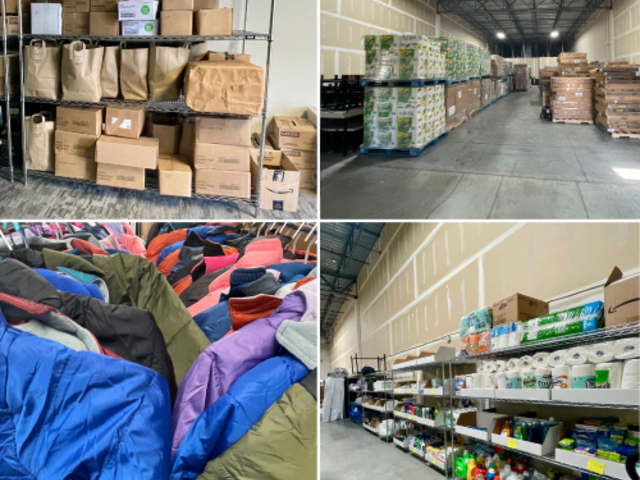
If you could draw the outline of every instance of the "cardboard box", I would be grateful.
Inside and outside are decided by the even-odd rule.
[[[263,163],[264,166],[280,166],[282,163],[282,151],[274,149],[270,141],[266,139],[265,145]],[[260,150],[260,146],[261,142],[259,134],[256,133],[252,135],[252,145],[251,156],[257,160],[259,158]]]
[[[145,186],[145,169],[141,168],[118,165],[114,165],[105,163],[97,163],[97,176],[96,183],[99,185],[140,190],[144,190]]]
[[[17,53],[7,54],[9,67],[9,90],[11,94],[16,94],[19,92],[20,84],[20,70],[19,57]],[[3,72],[0,76],[0,96],[6,96],[6,92],[4,74],[5,67],[4,56],[0,56],[0,72]]]
[[[7,35],[19,35],[19,17],[15,15],[7,15],[5,23],[7,28]],[[0,34],[4,34],[2,26],[2,22],[0,22]]]
[[[119,108],[110,106],[106,108],[105,127],[105,133],[108,135],[136,139],[140,137],[144,126],[145,118],[145,113],[143,109],[133,108]]]
[[[196,175],[195,190],[197,194],[220,195],[246,199],[250,198],[251,192],[251,172],[225,171],[201,169],[196,169]]]
[[[198,62],[190,62],[187,67],[183,87],[186,104],[195,111],[224,113],[239,115],[260,115],[263,109],[264,87],[263,69],[250,63],[235,61],[202,61]],[[216,89],[211,88],[212,83],[216,85]]]
[[[96,171],[97,165],[94,158],[89,158],[60,154],[55,154],[55,175],[61,177],[81,179],[95,181],[96,179]]]
[[[270,137],[275,147],[281,150],[290,149],[304,150],[313,151],[317,151],[317,130],[310,121],[301,117],[279,117],[275,116],[272,120],[269,127]]]
[[[63,13],[63,35],[86,35],[90,34],[90,13]]]
[[[159,140],[159,154],[178,154],[180,143],[180,124],[173,124],[153,123],[153,120],[149,128],[149,136]]]
[[[118,36],[120,28],[117,13],[113,12],[90,12],[90,35],[113,36]]]
[[[250,153],[251,149],[247,147],[217,144],[206,144],[196,141],[194,155],[194,164],[195,168],[229,171],[250,172]]]
[[[604,295],[605,305],[605,327],[640,321],[640,277],[636,276],[625,278],[619,268],[615,267],[608,279],[605,285]]]
[[[209,10],[218,9],[219,7],[219,0],[194,0],[194,9],[195,11],[202,10]]]
[[[251,55],[247,54],[231,52],[207,52],[207,61],[214,61],[235,60],[250,63],[251,61]]]
[[[193,11],[163,11],[160,13],[161,19],[161,35],[175,36],[192,35],[193,31]]]
[[[79,133],[61,130],[55,130],[55,151],[56,157],[58,154],[88,158],[94,158],[98,136]]]
[[[493,313],[493,327],[518,321],[525,321],[545,315],[549,314],[549,304],[543,301],[517,293],[497,302],[492,305]]]
[[[314,151],[292,150],[284,149],[286,150],[282,150],[282,155],[287,157],[298,169],[311,169],[315,170],[317,167],[317,153]]]
[[[194,161],[195,139],[195,124],[191,122],[186,122],[182,124],[182,130],[179,151],[180,156],[187,159],[192,166]]]
[[[137,139],[132,139],[103,135],[96,144],[96,162],[129,167],[144,168],[155,170],[157,168],[158,150],[158,139],[146,137],[141,137]]]
[[[194,0],[162,0],[162,11],[194,11]]]
[[[78,107],[56,106],[56,130],[66,131],[95,136],[96,138],[100,136],[102,132],[102,127],[103,107],[88,107],[86,108]]]
[[[158,179],[159,191],[161,195],[166,195],[187,197],[191,197],[192,193],[192,182],[193,178],[192,169],[187,160],[177,155],[160,155],[158,162]]]
[[[196,117],[195,127],[196,131],[196,142],[211,144],[221,144],[251,147],[251,120],[247,119],[217,118],[209,117]]]
[[[232,35],[233,31],[233,9],[226,8],[218,9],[198,10],[196,13],[196,35]]]
[[[446,108],[446,122],[448,127],[451,127],[467,119],[467,84],[461,84],[459,85],[448,86],[444,89],[446,93],[445,98],[446,102],[445,106]]]
[[[155,36],[159,34],[159,20],[145,21],[138,21],[133,20],[133,21],[121,21],[122,28],[121,28],[123,36]]]
[[[315,191],[317,188],[317,169],[299,169],[300,173],[300,188],[304,189],[313,190]]]
[[[119,0],[90,0],[91,12],[118,12],[118,6]]]
[[[55,3],[33,3],[31,6],[31,34],[41,34],[62,35],[62,5]]]
[[[5,0],[5,14],[9,15],[12,14],[18,14],[18,0]]]
[[[90,13],[90,0],[63,0],[62,5],[63,3],[63,10],[64,14],[73,13]]]
[[[118,20],[122,21],[143,20],[151,21],[157,18],[158,1],[135,1],[131,0],[129,1],[120,1],[118,4]]]
[[[257,193],[259,180],[262,177],[261,192],[261,199],[260,208],[268,210],[276,210],[290,212],[296,212],[298,208],[298,203],[300,184],[300,173],[296,167],[287,159],[283,157],[281,168],[267,167],[260,168],[256,160],[252,158],[251,165],[251,170],[252,188]]]

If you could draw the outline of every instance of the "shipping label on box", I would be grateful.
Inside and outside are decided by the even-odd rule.
[[[251,120],[247,119],[233,119],[202,117],[196,117],[196,141],[200,143],[234,145],[251,147]]]
[[[200,194],[217,195],[249,199],[251,194],[251,172],[226,171],[216,170],[196,169],[196,178],[195,187],[196,193]]]
[[[97,176],[96,183],[99,185],[140,190],[144,190],[145,186],[145,168],[140,168],[123,166],[104,163],[97,163]]]
[[[215,144],[204,144],[196,141],[194,156],[194,165],[196,168],[221,170],[228,171],[241,171],[246,172],[250,171],[250,155],[251,149],[247,147]]]
[[[158,20],[146,21],[132,21],[122,21],[122,36],[154,36],[159,35],[159,24]]]
[[[76,107],[58,106],[56,109],[56,129],[59,130],[91,135],[97,138],[101,135],[102,129],[102,117],[103,107],[90,107],[86,108]]]
[[[96,181],[96,163],[94,158],[77,157],[72,155],[56,154],[55,159],[55,176],[88,180]]]
[[[94,158],[95,154],[95,149],[98,138],[97,136],[77,133],[68,131],[56,130],[55,133],[55,151],[56,155],[61,154],[89,158]]]
[[[143,109],[137,108],[119,108],[110,106],[106,108],[105,131],[106,135],[136,139],[140,137],[144,126],[145,118],[145,113]]]
[[[158,1],[122,1],[118,3],[118,20],[122,21],[141,20],[155,20],[158,5]]]
[[[124,138],[102,135],[96,144],[96,161],[99,163],[106,163],[117,165],[139,168],[145,168],[154,170],[157,168],[158,150],[158,139],[154,138],[142,137],[135,139]]]

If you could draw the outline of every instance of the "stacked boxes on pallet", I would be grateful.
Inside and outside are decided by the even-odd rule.
[[[594,114],[593,101],[593,79],[589,78],[569,77],[552,77],[552,118],[553,122],[579,123],[593,123]]]
[[[492,75],[498,78],[502,78],[506,74],[504,70],[504,64],[503,57],[496,55],[491,55],[491,59]]]
[[[482,104],[481,103],[481,80],[475,80],[466,84],[467,88],[467,113],[469,118],[480,112]]]
[[[526,91],[530,88],[531,84],[530,73],[530,67],[525,64],[518,64],[514,66],[515,84],[515,90],[522,91]]]
[[[614,136],[627,136],[640,137],[640,65],[630,65],[626,62],[609,62],[590,73],[595,81],[595,97],[596,123]]]
[[[551,106],[551,83],[552,77],[557,76],[558,72],[558,67],[547,67],[540,70],[539,79],[539,88],[540,94],[542,101],[542,106],[549,107]]]
[[[422,79],[445,78],[445,70],[444,59],[440,52],[440,45],[427,37],[422,35],[407,34],[405,35],[368,35],[364,36],[365,52],[365,78],[375,80],[407,80]]]
[[[487,106],[492,103],[495,99],[495,95],[494,80],[489,78],[481,79],[481,107],[483,108]]]
[[[448,129],[450,130],[456,127],[461,123],[468,119],[467,111],[468,105],[468,100],[467,84],[460,84],[458,85],[448,86],[446,89],[446,113],[447,111],[446,121]]]
[[[461,68],[462,64],[460,60],[460,52],[457,38],[450,37],[438,37],[433,39],[440,47],[440,51],[444,57],[446,78],[452,81],[458,81],[462,79],[462,72]]]
[[[589,73],[589,65],[587,61],[587,54],[579,52],[567,52],[559,54],[558,58],[558,72],[560,77],[588,77]]]

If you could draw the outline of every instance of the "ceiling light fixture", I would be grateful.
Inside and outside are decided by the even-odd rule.
[[[560,34],[556,31],[552,31],[554,32],[551,32],[550,36],[553,38],[557,38],[559,35]]]
[[[504,33],[500,32],[499,33],[498,31],[497,36],[500,39],[504,39],[506,37]]]

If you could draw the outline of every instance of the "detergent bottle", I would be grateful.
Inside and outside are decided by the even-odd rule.
[[[487,473],[488,473],[483,464],[478,464],[478,465],[475,471],[474,480],[487,480]]]
[[[495,472],[494,465],[492,462],[489,466],[489,468],[486,480],[494,480],[496,475]]]
[[[502,468],[500,474],[501,477],[506,480],[508,477],[512,472],[510,462],[510,460],[507,460],[507,462]]]
[[[463,478],[466,478],[467,472],[468,459],[467,456],[469,452],[465,451],[462,457],[456,457],[455,466],[456,476]]]
[[[476,467],[476,462],[474,458],[471,458],[467,467],[467,480],[474,480],[474,478]]]

